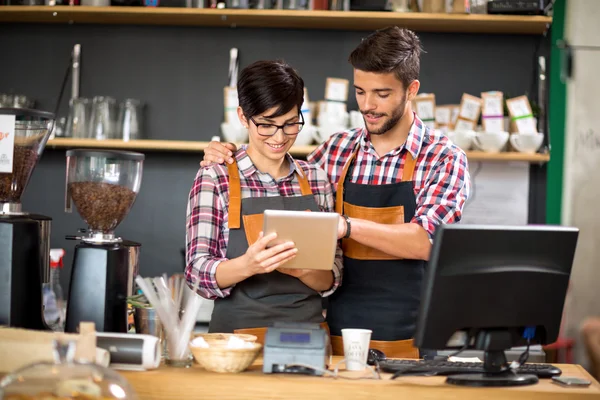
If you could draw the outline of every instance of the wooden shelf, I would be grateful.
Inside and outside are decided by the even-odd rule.
[[[450,14],[340,11],[211,9],[154,7],[101,7],[79,6],[0,6],[0,22],[41,23],[119,24],[236,27],[320,29],[363,30],[373,30],[392,25],[399,25],[416,31],[435,32],[490,33],[511,34],[543,34],[553,19],[543,16],[522,16],[475,14]]]
[[[137,140],[125,142],[120,140],[68,139],[70,138],[57,138],[48,141],[46,148],[51,149],[88,148],[95,148],[163,152],[177,152],[200,153],[208,146],[208,142],[183,141],[167,140]],[[487,153],[479,151],[468,151],[467,154],[469,161],[522,161],[536,163],[544,163],[549,161],[550,157],[548,154],[528,154],[513,152],[491,153]],[[295,146],[291,148],[290,153],[294,156],[304,157],[314,150],[316,146],[311,145],[307,146]]]

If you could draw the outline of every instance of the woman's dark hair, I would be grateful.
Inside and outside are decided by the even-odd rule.
[[[405,89],[415,80],[419,78],[420,64],[421,44],[419,39],[415,33],[409,30],[394,26],[378,30],[371,34],[362,41],[350,55],[349,61],[355,69],[361,70],[366,72],[383,73],[388,73],[393,72],[396,76],[403,84]]]
[[[277,117],[285,114],[297,106],[299,113],[304,99],[304,81],[291,66],[282,61],[256,61],[242,70],[237,83],[239,105],[247,118],[260,114],[274,107],[279,107],[270,117]]]

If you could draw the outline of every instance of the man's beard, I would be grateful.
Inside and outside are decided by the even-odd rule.
[[[370,135],[383,135],[394,127],[403,117],[406,106],[406,95],[405,95],[400,107],[394,111],[390,118],[377,130],[369,130],[365,120],[365,126]],[[368,114],[376,117],[380,116],[384,117],[388,114],[371,113],[367,112],[367,113],[361,111],[362,115]]]

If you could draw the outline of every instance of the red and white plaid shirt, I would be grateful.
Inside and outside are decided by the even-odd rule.
[[[401,181],[406,156],[418,157],[413,178],[417,209],[411,222],[419,224],[427,231],[431,240],[436,227],[442,223],[452,223],[460,221],[463,207],[470,194],[471,186],[466,154],[444,135],[427,127],[415,114],[415,119],[405,143],[384,155],[378,156],[370,140],[368,132],[362,129],[355,129],[334,134],[307,157],[308,162],[314,163],[325,170],[335,190],[345,165],[349,159],[358,143],[359,148],[350,179],[352,183],[373,185],[395,183]]]
[[[187,245],[185,277],[192,286],[200,278],[198,293],[204,298],[211,299],[228,296],[233,287],[219,288],[215,278],[216,269],[221,262],[227,260],[226,255],[229,236],[228,219],[229,193],[229,182],[227,165],[213,165],[199,169],[190,192],[187,209],[187,225],[186,241]],[[288,175],[276,181],[269,175],[257,170],[243,146],[235,155],[240,172],[241,198],[279,196],[289,197],[302,195],[298,179],[295,173],[296,166],[292,157],[287,155],[291,170]],[[316,201],[323,212],[334,212],[334,197],[332,187],[325,172],[314,165],[298,159],[302,170],[298,172],[307,178]],[[327,291],[320,294],[327,297],[340,285],[342,268],[342,251],[338,245],[333,268],[334,285]]]

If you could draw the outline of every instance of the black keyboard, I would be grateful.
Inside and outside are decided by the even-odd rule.
[[[406,370],[408,374],[428,373],[432,373],[436,375],[447,375],[471,373],[483,373],[483,362],[454,362],[442,360],[400,360],[388,359],[379,361],[379,365],[382,371],[390,373],[394,373]],[[561,375],[562,371],[558,368],[549,364],[544,364],[526,363],[516,370],[516,374],[529,374],[536,375],[540,378],[549,378]]]

